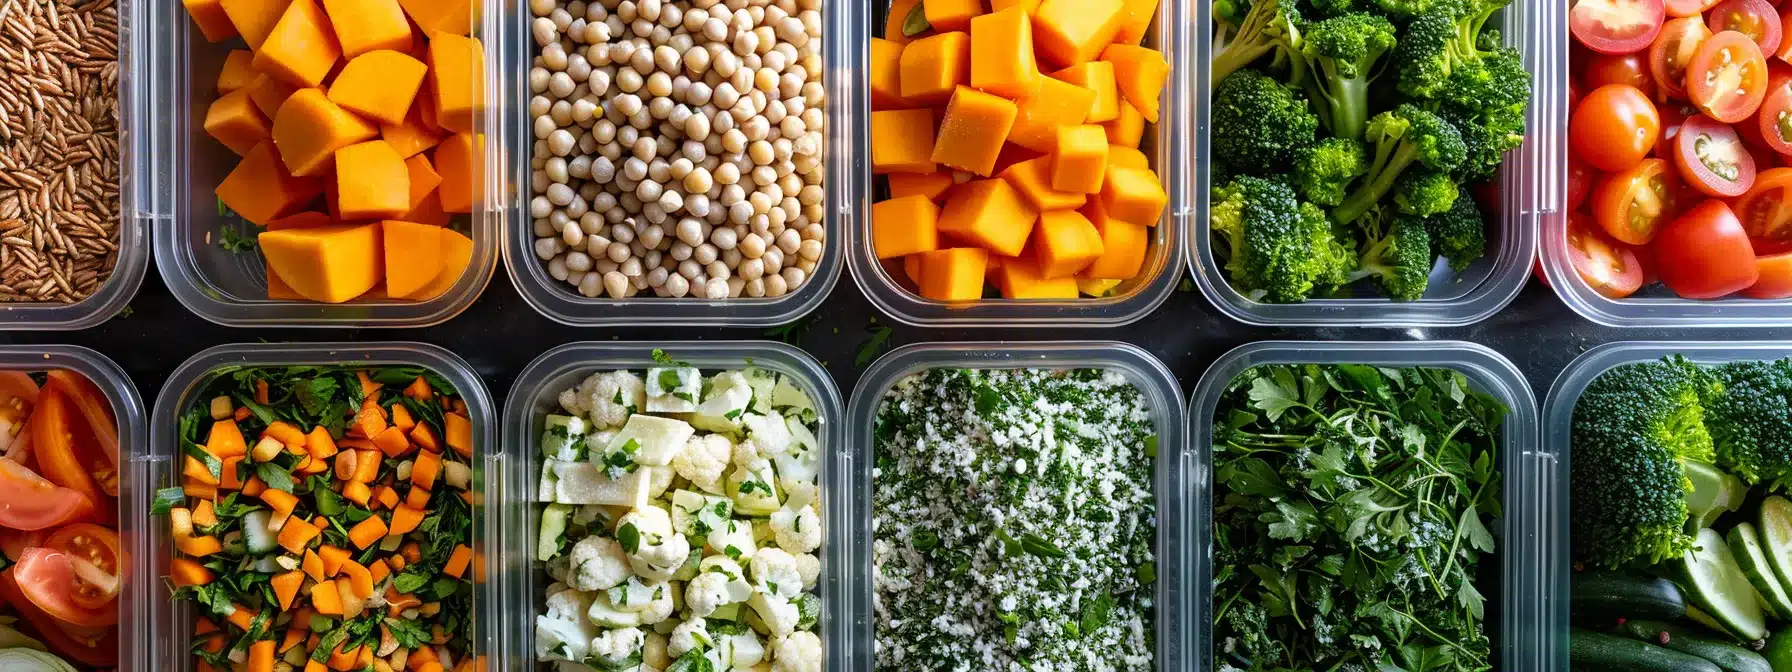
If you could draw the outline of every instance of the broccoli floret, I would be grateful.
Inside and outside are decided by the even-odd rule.
[[[1465,159],[1454,172],[1460,183],[1479,183],[1493,178],[1501,167],[1507,154],[1523,143],[1525,130],[1524,107],[1475,111],[1452,104],[1442,104],[1437,113],[1458,130],[1467,148]]]
[[[1455,0],[1371,0],[1375,6],[1391,16],[1400,19],[1408,19],[1432,10],[1441,5],[1449,4]]]
[[[1363,11],[1368,8],[1368,0],[1306,0],[1302,6],[1302,13],[1311,18],[1329,18],[1351,13]]]
[[[1279,60],[1288,61],[1291,54],[1298,54],[1301,37],[1299,27],[1300,18],[1293,0],[1252,0],[1248,9],[1240,19],[1234,22],[1222,19],[1227,26],[1237,26],[1214,58],[1211,68],[1212,81],[1223,81],[1231,74],[1248,66],[1265,56],[1276,53]],[[1235,1],[1217,9],[1219,17],[1236,16],[1242,2]],[[1290,78],[1289,82],[1299,82],[1299,76]],[[1223,34],[1219,38],[1229,37]]]
[[[1302,33],[1301,50],[1312,76],[1307,81],[1321,122],[1336,138],[1361,139],[1369,114],[1369,82],[1382,71],[1383,58],[1396,45],[1395,28],[1385,17],[1366,13],[1351,13],[1309,24]]]
[[[1778,491],[1792,484],[1792,359],[1766,362],[1756,361],[1729,363],[1710,370],[1723,387],[1725,391],[1711,400],[1706,409],[1707,426],[1712,436],[1717,465],[1751,484],[1765,484]]]
[[[1355,256],[1337,236],[1321,208],[1300,201],[1289,186],[1269,179],[1242,176],[1214,191],[1210,228],[1224,240],[1227,252],[1226,270],[1240,292],[1249,292],[1273,303],[1301,302],[1321,289],[1336,286],[1350,279]]]
[[[1367,173],[1369,169],[1367,151],[1360,141],[1341,138],[1329,138],[1302,148],[1296,154],[1292,175],[1294,184],[1304,198],[1318,205],[1335,206],[1343,201],[1351,184],[1359,177]]]
[[[1398,179],[1394,192],[1394,202],[1401,213],[1427,217],[1448,211],[1458,199],[1459,191],[1458,186],[1451,174],[1425,169],[1406,170]]]
[[[1498,33],[1485,39],[1483,29],[1490,16],[1509,4],[1510,0],[1438,0],[1414,16],[1402,31],[1394,59],[1398,69],[1399,89],[1408,95],[1429,98],[1447,95],[1462,100],[1480,100],[1483,95],[1495,94],[1501,102],[1519,97],[1520,88],[1513,85],[1512,75],[1524,72],[1516,50],[1497,48]],[[1527,75],[1523,77],[1523,93],[1528,94],[1529,83]]]
[[[1575,405],[1571,435],[1571,536],[1575,560],[1594,566],[1620,568],[1635,562],[1654,563],[1679,556],[1693,545],[1688,525],[1705,523],[1715,509],[1739,507],[1741,482],[1712,468],[1713,442],[1705,423],[1707,402],[1723,392],[1720,383],[1696,365],[1677,357],[1613,367],[1591,383]]]
[[[1473,197],[1460,196],[1449,210],[1426,218],[1426,226],[1431,238],[1434,254],[1448,260],[1453,271],[1460,272],[1486,254],[1486,223]]]
[[[1212,118],[1213,147],[1216,158],[1242,173],[1285,173],[1297,149],[1314,142],[1319,121],[1308,109],[1307,102],[1298,91],[1254,70],[1242,70],[1221,81],[1214,95]]]
[[[1412,301],[1422,298],[1428,286],[1429,274],[1436,258],[1432,255],[1430,237],[1422,219],[1409,216],[1397,216],[1383,234],[1379,223],[1368,227],[1369,243],[1360,260],[1356,277],[1372,277],[1383,292],[1390,298],[1401,301]],[[1378,213],[1370,218],[1378,221],[1382,216]]]
[[[1333,213],[1335,220],[1344,223],[1354,222],[1382,199],[1392,189],[1402,173],[1415,163],[1436,172],[1450,172],[1465,160],[1467,149],[1458,131],[1449,123],[1437,115],[1411,104],[1403,104],[1392,111],[1382,113],[1369,121],[1366,140],[1374,147],[1374,158],[1363,182]]]

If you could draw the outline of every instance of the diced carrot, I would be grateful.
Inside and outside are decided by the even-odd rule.
[[[222,545],[215,536],[201,536],[193,537],[183,540],[176,540],[176,547],[182,552],[190,556],[199,557],[206,557],[223,551]]]
[[[242,471],[241,467],[245,456],[232,456],[222,459],[222,476],[217,483],[220,490],[239,490],[243,488]]]
[[[213,476],[207,467],[191,454],[184,458],[183,475],[194,482],[207,485],[219,485],[220,478]]]
[[[243,436],[235,420],[229,419],[214,422],[210,430],[205,447],[206,451],[219,458],[244,455],[247,453],[247,446]]]
[[[227,635],[214,625],[211,632],[215,633],[206,638],[205,643],[201,646],[202,650],[213,653],[216,653],[223,650],[227,640]]]
[[[230,615],[226,617],[227,622],[235,626],[240,630],[247,631],[252,625],[257,612],[244,606],[240,604],[233,604],[234,609]]]
[[[377,516],[372,516],[359,523],[349,530],[348,539],[355,544],[357,548],[365,549],[384,538],[387,532],[387,525]]]
[[[391,425],[403,432],[409,432],[416,424],[407,408],[401,404],[396,404],[391,407]]]
[[[192,522],[195,526],[210,526],[218,524],[213,503],[208,500],[202,500],[193,508],[191,516]]]
[[[374,589],[374,580],[370,570],[357,562],[352,560],[344,562],[342,568],[344,574],[349,578],[351,586],[355,595],[363,599],[372,597]],[[379,520],[376,518],[371,518],[367,520]]]
[[[350,434],[356,436],[364,438],[370,438],[385,430],[388,425],[376,404],[370,408],[365,406],[355,417],[349,429]]]
[[[443,569],[445,574],[458,578],[463,576],[471,562],[473,552],[467,545],[457,545]]]
[[[428,489],[417,487],[413,487],[407,494],[404,505],[422,511],[428,511],[431,493]]]
[[[392,508],[398,506],[399,502],[399,497],[394,489],[387,485],[382,485],[375,488],[373,492],[374,508]]]
[[[195,619],[194,635],[197,636],[219,631],[219,629],[215,622],[208,618],[200,617]]]
[[[261,494],[261,499],[269,505],[273,511],[283,516],[291,513],[298,503],[298,497],[288,492],[275,489],[269,489]]]
[[[279,533],[277,539],[281,547],[292,553],[298,554],[304,552],[312,540],[319,535],[320,529],[314,524],[295,516],[288,520]]]
[[[366,484],[354,481],[350,481],[343,484],[341,494],[344,498],[364,507],[368,506],[371,495],[370,489]]]
[[[232,418],[235,422],[242,422],[248,419],[251,414],[250,410],[246,407],[238,407],[233,411]]]
[[[281,611],[289,610],[305,579],[305,573],[296,570],[275,575],[270,578],[270,583],[279,602]]]
[[[308,632],[302,624],[308,622],[309,616],[300,617],[295,616],[284,636],[276,652],[282,654],[304,641]]]
[[[463,399],[456,398],[452,400],[452,412],[465,416],[468,412],[468,409]]]
[[[342,565],[350,559],[350,552],[344,549],[324,544],[317,549],[317,554],[322,561],[323,575],[333,577],[340,573]]]
[[[428,423],[418,423],[411,431],[409,435],[411,442],[426,451],[437,452],[441,451],[440,443]]]
[[[269,425],[264,434],[272,437],[284,444],[290,446],[305,446],[307,442],[307,435],[297,427],[284,421],[275,421]]]
[[[335,441],[326,428],[319,426],[313,429],[306,437],[306,446],[308,453],[319,459],[331,457],[337,453],[337,447]]]
[[[270,389],[269,383],[265,380],[256,380],[254,384],[255,386],[254,399],[259,404],[266,405],[270,403],[270,399],[269,395]]]
[[[427,490],[432,489],[442,466],[442,461],[439,453],[428,451],[418,451],[411,472],[411,481],[414,486]]]
[[[218,496],[216,485],[206,484],[195,481],[191,479],[187,479],[183,486],[183,492],[185,496],[205,500],[216,500]]]
[[[324,581],[314,584],[310,590],[311,604],[319,615],[334,616],[342,616],[342,606],[339,593],[334,582]]]
[[[375,560],[367,566],[373,584],[378,585],[384,582],[391,573],[389,566],[384,560]]]
[[[357,458],[356,469],[353,480],[363,483],[372,483],[377,479],[382,459],[378,450],[366,450],[357,452]]]
[[[434,394],[430,386],[424,378],[419,376],[404,390],[403,395],[421,401],[427,401],[433,398]]]
[[[402,457],[413,450],[413,446],[405,434],[405,429],[395,424],[373,437],[373,441],[387,457],[397,458]],[[403,406],[393,406],[395,410],[403,411]]]
[[[416,666],[431,663],[437,663],[439,668],[439,658],[435,651],[430,647],[424,646],[413,652],[410,661],[413,668],[420,669]]]
[[[215,579],[215,575],[197,561],[182,557],[171,558],[169,575],[176,588],[190,586],[208,585]]]
[[[376,392],[364,398],[361,406],[362,410],[370,410],[377,413],[382,420],[389,422],[390,417],[380,399],[380,393]]]
[[[326,672],[328,668],[324,664],[314,660],[307,659],[304,667],[303,672]]]
[[[472,458],[472,429],[470,421],[466,416],[458,413],[452,413],[444,416],[445,443],[463,457]]]
[[[276,644],[273,640],[259,640],[249,646],[246,672],[272,672],[274,668],[274,659]]]
[[[302,571],[315,581],[321,581],[326,578],[323,561],[314,550],[306,549],[301,565]]]
[[[362,395],[364,398],[372,396],[382,388],[384,384],[373,381],[365,371],[358,371],[356,374],[361,387]]]
[[[355,668],[361,670],[367,669],[373,665],[373,651],[371,647],[363,646],[356,656],[355,663]]]
[[[408,534],[416,529],[426,514],[420,509],[404,504],[394,508],[389,534],[396,535]]]
[[[257,476],[251,476],[249,480],[243,484],[241,492],[246,496],[257,497],[267,490],[266,484]]]

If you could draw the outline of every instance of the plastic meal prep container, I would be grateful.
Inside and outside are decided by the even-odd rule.
[[[1433,269],[1427,294],[1418,301],[1398,302],[1387,299],[1365,281],[1351,285],[1350,298],[1309,300],[1298,304],[1274,304],[1255,301],[1236,290],[1216,256],[1208,223],[1211,201],[1213,158],[1210,141],[1212,92],[1213,20],[1210,2],[1199,2],[1192,25],[1199,26],[1194,39],[1196,94],[1193,135],[1197,160],[1192,196],[1194,215],[1188,218],[1189,261],[1196,285],[1220,311],[1243,323],[1260,326],[1464,326],[1484,320],[1508,305],[1527,283],[1536,255],[1539,220],[1562,207],[1566,134],[1566,3],[1515,1],[1489,21],[1489,29],[1500,29],[1506,45],[1518,48],[1533,79],[1532,105],[1527,113],[1527,137],[1524,144],[1509,154],[1494,181],[1496,200],[1479,202],[1489,225],[1486,255],[1458,275],[1443,262]],[[1461,197],[1477,197],[1481,188],[1465,187]]]
[[[1157,518],[1155,605],[1156,671],[1169,672],[1197,669],[1189,645],[1193,631],[1202,629],[1201,621],[1191,618],[1190,601],[1199,584],[1191,584],[1186,561],[1195,555],[1181,499],[1196,487],[1188,467],[1194,458],[1187,449],[1184,412],[1177,380],[1157,357],[1130,344],[1100,341],[1056,342],[934,343],[905,346],[885,355],[865,371],[850,400],[852,452],[847,457],[851,487],[850,520],[831,519],[856,541],[846,568],[856,622],[851,629],[851,670],[871,670],[875,660],[875,623],[872,613],[872,552],[874,427],[886,393],[905,377],[938,368],[1001,369],[1070,369],[1089,368],[1118,371],[1141,392],[1151,414],[1159,444],[1154,483]]]
[[[1193,601],[1192,621],[1205,624],[1212,622],[1212,419],[1228,383],[1249,368],[1271,364],[1366,364],[1390,367],[1438,367],[1463,372],[1472,387],[1493,396],[1508,407],[1499,444],[1499,463],[1503,478],[1503,518],[1497,521],[1495,567],[1482,567],[1480,590],[1489,597],[1486,620],[1495,669],[1529,671],[1565,670],[1568,600],[1565,453],[1556,443],[1539,444],[1536,401],[1521,372],[1501,354],[1478,344],[1453,341],[1411,342],[1337,342],[1269,341],[1240,346],[1217,359],[1199,381],[1190,404],[1191,482],[1197,483],[1185,512],[1197,552],[1190,563],[1190,585],[1202,587]],[[1200,662],[1193,669],[1213,669],[1213,631],[1202,627],[1192,646]],[[1485,585],[1490,575],[1498,578],[1492,586]]]
[[[150,515],[149,504],[156,489],[180,486],[179,414],[198,400],[192,397],[213,378],[239,368],[269,366],[331,366],[353,368],[400,366],[422,367],[436,373],[452,384],[469,410],[476,456],[471,462],[474,504],[471,544],[476,557],[482,554],[488,559],[483,578],[474,562],[474,652],[491,660],[500,657],[499,619],[501,575],[489,559],[495,554],[501,508],[485,505],[500,499],[502,461],[497,445],[497,412],[478,373],[465,361],[441,347],[422,343],[382,343],[230,344],[204,350],[180,365],[168,378],[152,409],[147,450],[133,450],[132,461],[137,483],[124,517],[126,528],[137,532],[128,539],[135,577],[153,577],[134,584],[133,595],[138,605],[126,635],[135,645],[134,670],[180,672],[193,669],[190,641],[195,610],[192,602],[173,600],[166,578],[173,549],[168,519]]]
[[[1014,300],[998,298],[949,303],[920,297],[904,273],[902,259],[879,260],[872,248],[869,213],[870,203],[888,192],[875,188],[868,154],[855,158],[854,176],[866,198],[856,206],[865,216],[851,228],[853,236],[849,262],[857,285],[881,312],[905,324],[920,326],[987,327],[1117,327],[1139,321],[1163,304],[1176,289],[1182,266],[1184,221],[1188,214],[1187,181],[1195,166],[1189,159],[1188,134],[1178,121],[1190,110],[1188,73],[1192,67],[1187,30],[1191,5],[1203,5],[1206,0],[1161,0],[1153,24],[1144,37],[1143,46],[1161,50],[1173,68],[1162,93],[1160,123],[1148,125],[1142,148],[1164,186],[1169,201],[1158,224],[1148,229],[1150,240],[1140,275],[1117,286],[1110,297],[1067,300]],[[872,0],[866,21],[882,27],[889,8],[887,0]],[[852,100],[856,113],[868,121],[870,112],[868,88]],[[860,128],[860,147],[868,147],[868,123]],[[881,31],[862,22],[858,26],[872,36]],[[868,51],[869,39],[860,39],[863,49]]]
[[[121,192],[121,220],[118,224],[118,256],[111,276],[88,298],[69,304],[44,302],[0,304],[0,330],[78,330],[97,326],[123,311],[137,292],[147,268],[150,253],[148,236],[133,210],[138,202],[132,198],[130,180],[127,176]],[[128,156],[133,151],[121,146],[121,152]],[[125,94],[121,93],[120,106],[125,105]],[[125,132],[122,127],[129,121],[121,121],[121,133]]]
[[[483,213],[478,207],[464,226],[454,225],[475,242],[469,269],[452,288],[436,299],[419,302],[361,298],[345,304],[268,300],[266,268],[258,252],[231,252],[218,245],[221,227],[230,226],[252,236],[256,228],[226,210],[213,191],[238,163],[239,157],[204,132],[207,109],[217,98],[215,80],[230,50],[246,48],[239,37],[215,45],[205,40],[180,2],[126,2],[129,13],[126,33],[150,43],[142,58],[133,59],[128,80],[141,80],[146,99],[140,105],[145,137],[133,166],[125,171],[135,183],[146,218],[152,221],[156,264],[172,295],[201,318],[231,327],[427,327],[445,322],[468,308],[484,290],[500,256],[499,233],[502,222],[493,208],[503,205],[489,199]],[[495,165],[500,143],[487,139],[485,194],[496,193]],[[493,46],[487,38],[487,109],[496,105],[490,74]]]
[[[488,3],[504,9],[487,12],[488,25],[495,24],[491,45],[502,44],[491,58],[498,103],[487,125],[489,137],[499,138],[504,199],[498,205],[508,229],[504,243],[505,267],[523,299],[547,318],[572,326],[666,325],[763,327],[791,323],[821,306],[839,279],[847,237],[864,206],[860,183],[851,179],[853,165],[864,162],[864,112],[847,108],[859,99],[866,43],[863,23],[855,23],[853,12],[861,2],[822,2],[822,21],[826,132],[824,197],[826,238],[821,259],[803,284],[777,299],[742,297],[718,300],[656,297],[650,290],[623,300],[584,297],[573,286],[550,276],[545,262],[534,254],[533,220],[529,216],[532,153],[535,142],[527,105],[532,96],[526,78],[536,46],[529,28],[532,17],[527,2]]]
[[[511,465],[498,506],[505,512],[505,531],[497,567],[507,592],[502,625],[506,646],[506,660],[498,669],[531,670],[546,667],[535,660],[535,618],[544,612],[549,578],[535,557],[542,504],[534,500],[543,460],[540,448],[546,414],[562,412],[557,396],[595,373],[618,370],[642,371],[655,365],[653,351],[658,348],[671,357],[710,372],[756,366],[789,378],[812,399],[819,413],[822,465],[819,484],[825,540],[817,553],[823,564],[816,591],[823,601],[817,630],[826,651],[826,671],[864,670],[850,663],[854,621],[866,614],[852,609],[848,561],[854,544],[846,526],[852,474],[840,393],[822,365],[807,353],[786,344],[767,341],[704,342],[690,341],[658,341],[654,342],[581,342],[568,344],[546,351],[521,371],[504,406],[501,460]]]

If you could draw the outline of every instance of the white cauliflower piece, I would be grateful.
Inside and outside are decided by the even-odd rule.
[[[617,541],[604,537],[592,536],[579,540],[570,553],[570,564],[565,581],[573,588],[586,591],[605,590],[621,584],[631,575],[630,558]]]
[[[820,672],[824,661],[822,644],[818,636],[811,632],[795,632],[783,638],[774,639],[772,672]]]
[[[813,590],[817,584],[821,570],[821,562],[815,554],[804,553],[795,555],[794,559],[797,570],[802,580],[802,584],[805,591]]]
[[[821,521],[818,514],[812,504],[804,504],[801,508],[793,509],[788,503],[770,516],[770,521],[778,546],[793,554],[811,553],[819,547],[822,537]]]
[[[646,605],[645,609],[640,614],[640,620],[645,625],[652,625],[660,623],[669,618],[675,610],[674,592],[680,587],[670,582],[654,586],[654,599]]]
[[[790,601],[780,597],[771,596],[765,593],[755,593],[747,604],[753,609],[773,637],[785,637],[796,631],[801,618],[801,610],[797,605]]]
[[[742,561],[750,560],[759,550],[755,541],[751,525],[741,520],[728,520],[722,529],[714,530],[707,538],[706,543],[715,555],[723,555]],[[735,549],[731,553],[730,548]]]
[[[766,455],[775,455],[785,452],[790,446],[792,435],[782,415],[774,410],[764,415],[754,414],[743,415],[743,423],[752,439]]]
[[[622,529],[633,526],[637,541],[635,551],[629,555],[629,563],[634,572],[652,581],[667,581],[690,555],[690,545],[684,534],[674,531],[669,514],[657,505],[629,512],[618,523],[619,536],[623,535]]]
[[[766,594],[786,599],[794,598],[802,592],[803,588],[802,576],[797,566],[796,558],[789,553],[779,548],[766,548],[758,551],[749,563],[749,569],[758,589]]]
[[[669,636],[667,646],[667,653],[670,658],[676,659],[692,649],[712,646],[714,641],[707,629],[705,620],[701,617],[694,617],[681,623],[675,627]]]
[[[587,657],[592,639],[600,634],[600,629],[583,617],[594,598],[591,594],[573,590],[552,591],[546,602],[546,613],[536,618],[536,659],[543,662],[560,660],[580,662]]]
[[[678,475],[690,481],[700,489],[717,494],[722,493],[720,481],[736,448],[726,435],[711,434],[689,438],[683,450],[673,457],[671,465]]]
[[[766,652],[763,644],[756,632],[748,629],[740,634],[730,636],[732,643],[733,658],[732,663],[732,669],[743,670],[750,669],[764,661]]]
[[[748,472],[758,471],[770,465],[770,457],[753,438],[748,438],[734,445],[731,458],[732,464]]]
[[[685,598],[685,607],[696,617],[707,617],[715,612],[719,607],[730,603],[728,587],[731,578],[721,573],[711,572],[703,572],[687,584]]]
[[[596,428],[620,427],[632,413],[637,412],[645,406],[645,389],[643,381],[639,377],[628,371],[611,371],[590,375],[575,389],[562,392],[559,398],[561,404],[567,411],[586,415]]]
[[[612,668],[641,651],[644,644],[644,634],[638,628],[628,627],[604,632],[590,642],[590,655],[600,667]]]

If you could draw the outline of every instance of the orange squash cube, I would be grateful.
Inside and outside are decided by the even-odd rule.
[[[1072,66],[1094,59],[1114,38],[1126,17],[1123,0],[1044,0],[1033,17],[1035,37],[1040,52],[1050,60],[1064,67]]]
[[[872,167],[874,174],[905,173],[936,173],[937,167],[931,157],[934,150],[935,130],[932,110],[928,109],[873,111],[870,118]]]
[[[307,176],[320,174],[333,165],[335,150],[371,139],[378,135],[377,127],[344,110],[326,98],[320,89],[306,88],[295,92],[280,109],[274,120],[272,137],[282,159],[294,175]]]
[[[268,139],[271,133],[271,124],[250,99],[248,91],[240,89],[221,96],[209,107],[204,122],[204,127],[207,133],[238,155],[244,155],[258,144]]]
[[[1040,153],[1049,153],[1055,149],[1057,128],[1083,124],[1094,103],[1095,92],[1054,78],[1044,78],[1036,95],[1018,101],[1016,119],[1009,134],[1009,142]]]
[[[1143,138],[1145,129],[1145,121],[1141,112],[1127,100],[1119,100],[1119,115],[1112,121],[1102,124],[1106,130],[1109,144],[1131,147],[1139,147]]]
[[[921,195],[937,203],[942,201],[947,192],[955,184],[950,172],[935,172],[933,173],[893,173],[888,176],[889,188],[892,199],[916,195]]]
[[[967,87],[958,87],[948,106],[931,157],[933,162],[986,177],[993,174],[996,162],[1008,137],[1017,113],[1016,105],[1009,100]]]
[[[886,259],[939,249],[938,222],[939,208],[927,197],[922,195],[914,195],[876,203],[871,208],[871,226],[874,252],[879,259]]]
[[[1006,299],[1024,300],[1029,299],[1076,299],[1078,295],[1077,281],[1074,277],[1048,278],[1042,275],[1038,266],[1033,260],[1021,257],[1002,260],[1001,264],[990,272],[992,282]]]
[[[1152,123],[1158,122],[1161,93],[1170,72],[1170,66],[1162,53],[1152,49],[1124,44],[1109,45],[1102,53],[1101,60],[1113,64],[1117,86],[1123,97],[1139,110],[1145,121]]]
[[[910,15],[918,8],[924,13],[921,0],[891,0],[883,32],[883,39],[905,45],[915,40],[931,35],[933,31],[929,30],[912,36],[903,34],[904,25]]]
[[[1010,9],[970,19],[971,51],[971,66],[970,85],[976,89],[1011,99],[1016,99],[1032,95],[1038,90],[1042,77],[1034,53],[1031,22],[1027,14],[1020,9]]]
[[[442,211],[449,213],[468,214],[484,203],[485,149],[484,136],[467,133],[459,133],[447,137],[436,147],[432,164],[442,179],[437,191]]]
[[[233,25],[237,33],[241,35],[252,50],[259,50],[268,36],[279,22],[293,0],[220,0],[219,4]]]
[[[182,4],[202,34],[208,42],[216,43],[238,36],[238,31],[223,7],[221,0],[182,0]]]
[[[227,94],[247,87],[254,83],[259,74],[253,66],[254,52],[238,49],[230,52],[227,56],[218,76],[217,85],[218,94]]]
[[[261,112],[269,119],[275,119],[284,103],[299,89],[267,74],[259,74],[248,86],[249,96]]]
[[[1159,0],[1123,0],[1125,17],[1113,40],[1117,44],[1138,45],[1149,30],[1159,5]]]
[[[376,50],[408,51],[413,45],[411,26],[397,0],[322,0],[326,12],[329,16],[345,59],[351,59]]]
[[[1149,239],[1149,230],[1146,226],[1109,217],[1098,200],[1092,202],[1081,211],[1100,234],[1104,253],[1082,270],[1080,277],[1097,280],[1127,280],[1138,276],[1145,260]]]
[[[1149,226],[1156,225],[1167,203],[1167,196],[1157,175],[1151,171],[1124,167],[1110,167],[1102,184],[1100,199],[1108,217]]]
[[[327,16],[313,0],[294,0],[276,25],[256,52],[254,63],[257,70],[299,87],[315,87],[323,83],[341,56],[340,48]]]
[[[921,280],[921,264],[924,253],[909,255],[903,258],[903,267],[904,275],[913,283],[918,287]]]
[[[403,124],[429,68],[423,63],[405,54],[390,50],[376,50],[362,55],[347,63],[329,87],[328,96],[331,101],[356,114],[384,125]]]
[[[477,132],[475,121],[485,105],[485,67],[483,47],[479,39],[448,33],[432,34],[428,48],[428,80],[434,97],[437,120],[442,128],[462,133]]]
[[[919,290],[923,297],[939,301],[973,301],[982,298],[989,253],[983,249],[969,248],[951,248],[921,253]]]
[[[928,23],[937,31],[965,31],[975,17],[983,14],[983,0],[923,0],[924,13]]]
[[[1108,146],[1104,131],[1099,125],[1061,127],[1058,132],[1058,141],[1052,164],[1052,188],[1059,191],[1089,194],[1101,192],[1107,167]]]
[[[340,218],[346,221],[388,219],[400,216],[410,209],[409,171],[403,158],[384,140],[373,140],[338,149],[335,154],[337,195]]]
[[[1120,166],[1147,170],[1151,169],[1150,159],[1138,148],[1115,145],[1109,145],[1107,162],[1109,166]]]
[[[911,105],[901,97],[901,59],[905,44],[872,37],[868,57],[869,84],[873,110],[907,109]]]
[[[1030,15],[1036,12],[1042,0],[990,0],[990,4],[992,12],[998,12],[1013,8],[1017,8]]]
[[[1059,210],[1073,210],[1083,207],[1088,197],[1083,193],[1057,191],[1052,187],[1052,157],[1046,156],[1015,164],[1002,172],[999,176],[1010,183],[1030,206],[1040,212]]]
[[[1117,118],[1119,114],[1119,94],[1115,77],[1114,64],[1104,61],[1091,61],[1052,73],[1049,77],[1088,89],[1095,94],[1094,101],[1085,121],[1089,123],[1105,123]]]
[[[947,32],[910,42],[903,50],[900,59],[901,96],[912,104],[937,105],[949,100],[957,88],[969,82],[971,53],[971,37],[965,32]]]
[[[462,36],[470,34],[472,27],[481,20],[483,3],[476,0],[399,0],[399,4],[425,34],[440,32],[456,36]]]
[[[323,191],[322,179],[295,177],[282,162],[271,142],[264,141],[247,152],[236,167],[216,188],[216,194],[225,205],[249,222],[261,225],[299,211]]]
[[[1006,180],[992,179],[965,183],[955,188],[940,216],[938,227],[941,232],[984,248],[997,255],[1011,257],[1021,254],[1032,233],[1038,214]]]
[[[1034,234],[1033,246],[1040,276],[1048,279],[1071,278],[1102,256],[1105,250],[1100,233],[1085,216],[1075,211],[1056,211],[1042,214]]]

